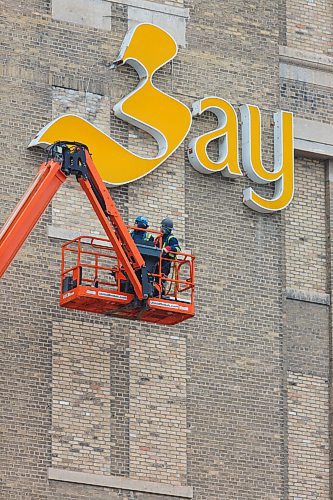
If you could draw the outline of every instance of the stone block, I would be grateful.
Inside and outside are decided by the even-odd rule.
[[[105,30],[111,30],[111,4],[104,0],[71,0],[70,2],[67,0],[52,0],[52,18],[56,20],[79,24],[83,26]]]

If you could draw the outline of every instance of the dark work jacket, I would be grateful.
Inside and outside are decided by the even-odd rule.
[[[163,248],[170,245],[171,249],[170,253],[164,255],[168,258],[174,259],[175,257],[175,252],[180,252],[181,250],[180,246],[179,245],[178,239],[171,233],[172,234],[164,234],[162,238],[162,248]]]
[[[142,231],[138,231],[134,230],[130,233],[132,237],[132,238],[136,244],[144,244],[147,242],[152,242],[154,241],[154,237],[148,232]]]

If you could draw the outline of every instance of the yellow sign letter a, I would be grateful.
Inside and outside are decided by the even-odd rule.
[[[223,99],[216,97],[207,97],[197,101],[193,105],[192,116],[199,116],[206,111],[210,111],[215,114],[218,120],[218,128],[192,140],[189,144],[188,155],[190,163],[195,169],[204,174],[211,174],[215,172],[221,172],[224,177],[235,177],[243,175],[239,167],[238,150],[238,122],[236,112],[230,103]],[[218,139],[219,155],[218,160],[215,162],[209,158],[207,151],[208,144],[212,141]]]
[[[161,67],[174,58],[177,53],[177,45],[172,36],[159,27],[149,24],[140,24],[126,34],[115,66],[128,63],[137,71],[140,81],[136,89],[114,106],[115,115],[139,128],[143,129],[154,137],[158,144],[158,155],[152,159],[134,154],[84,119],[75,115],[64,115],[59,117],[45,126],[30,143],[29,147],[38,146],[44,147],[57,141],[73,141],[82,143],[87,145],[92,155],[96,166],[103,180],[113,185],[126,184],[144,176],[160,165],[175,151],[185,138],[191,126],[191,113],[185,105],[155,87],[152,80],[155,72]]]
[[[261,156],[261,122],[260,111],[257,106],[249,105],[244,105],[240,107],[242,122],[242,139],[243,167],[248,177],[253,181],[260,184],[275,183],[275,189],[273,198],[269,199],[264,198],[259,195],[250,187],[244,190],[243,194],[244,198],[243,201],[249,207],[259,212],[266,213],[270,213],[282,210],[288,206],[292,200],[294,192],[294,157],[293,134],[293,114],[285,111],[281,111],[274,114],[274,167],[273,171],[269,171],[263,167]]]

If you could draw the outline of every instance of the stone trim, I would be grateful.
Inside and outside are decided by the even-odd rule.
[[[280,46],[279,49],[280,58],[280,62],[291,64],[298,66],[311,68],[316,69],[322,71],[333,72],[333,57],[326,56],[326,55],[309,52],[284,46]]]
[[[288,79],[311,84],[324,87],[333,88],[333,74],[330,72],[308,68],[280,62],[280,78]]]
[[[333,126],[325,123],[299,118],[294,118],[294,145],[296,154],[304,156],[310,156],[325,159],[333,158]]]
[[[69,3],[68,0],[52,0],[52,19],[59,21],[72,23],[84,26],[107,31],[111,31],[111,5],[107,2],[103,0],[73,0]]]
[[[333,158],[333,145],[329,145],[312,141],[300,139],[295,138],[294,142],[295,152],[298,156],[314,157],[320,159],[328,159]]]
[[[323,293],[310,290],[303,290],[291,288],[286,288],[285,292],[286,294],[286,298],[290,300],[295,300],[313,303],[330,306],[330,295],[326,293]]]
[[[294,118],[294,127],[295,137],[307,140],[325,144],[333,146],[333,125],[328,124],[312,120],[301,118]]]
[[[48,479],[51,480],[76,483],[97,486],[142,492],[184,498],[193,498],[193,488],[189,486],[177,486],[173,485],[127,478],[129,477],[99,475],[53,468],[48,468]]]
[[[285,47],[280,47],[280,78],[283,78],[308,83],[315,85],[333,88],[333,58],[326,56],[313,53]]]
[[[331,159],[328,163],[328,179],[329,183],[332,183],[333,181],[333,160]]]
[[[64,229],[59,227],[49,225],[47,229],[47,233],[48,237],[63,240],[70,241],[82,235],[82,231],[78,230],[78,232],[71,230]]]
[[[111,3],[122,4],[130,7],[134,7],[161,13],[168,14],[184,18],[189,18],[189,9],[187,8],[179,7],[168,5],[158,3],[147,0],[104,0]]]
[[[183,7],[171,6],[145,0],[74,0],[68,3],[68,0],[52,0],[52,19],[59,21],[67,22],[103,30],[110,31],[112,27],[112,4],[119,4],[127,6],[128,16],[128,27],[131,28],[139,23],[146,22],[154,24],[165,29],[173,35],[179,45],[185,46],[185,37],[186,21],[189,17],[189,9]]]

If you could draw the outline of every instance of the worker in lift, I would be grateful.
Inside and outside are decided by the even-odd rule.
[[[156,272],[156,262],[151,260],[151,259],[146,253],[142,254],[144,247],[155,247],[155,241],[153,235],[147,231],[149,225],[149,221],[147,217],[143,216],[138,216],[135,220],[135,227],[130,234],[135,243],[138,247],[141,254],[144,258],[148,275],[148,281],[151,287],[150,293],[152,294],[154,289],[154,278],[151,274]],[[129,293],[133,293],[134,291],[131,283],[127,279],[127,283],[123,283],[123,290]],[[139,271],[135,271],[140,282],[142,282],[141,268]]]
[[[149,222],[147,217],[143,216],[138,216],[135,220],[135,227],[138,229],[134,229],[131,233],[131,235],[133,239],[136,244],[147,244],[148,241],[149,242],[154,242],[154,238],[149,232],[145,231],[149,226]]]
[[[172,264],[172,260],[176,260],[176,253],[181,251],[178,240],[173,234],[173,222],[171,218],[167,217],[161,221],[161,226],[160,228],[162,235],[161,245],[162,249],[162,266],[161,271],[164,276],[168,277],[170,273]],[[163,289],[162,294],[165,295],[166,288],[166,284],[170,282],[163,281],[162,283]]]

